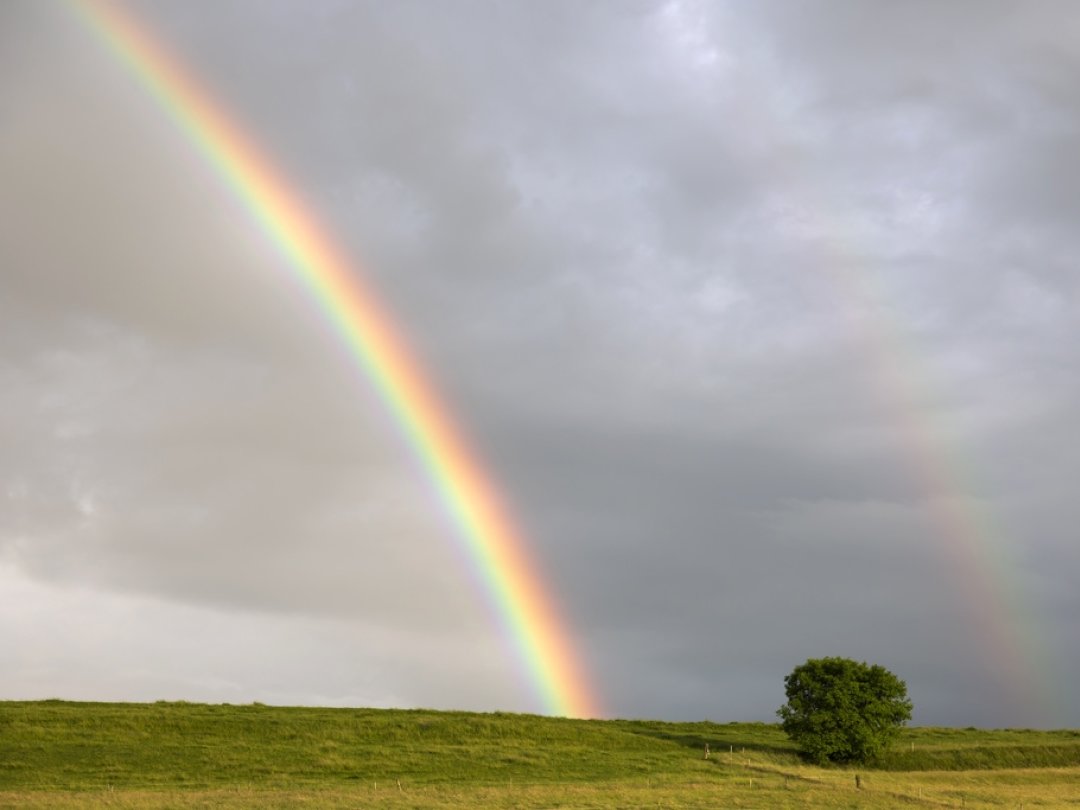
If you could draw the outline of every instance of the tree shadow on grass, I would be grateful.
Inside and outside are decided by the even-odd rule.
[[[750,730],[707,724],[699,732],[682,729],[671,729],[630,721],[624,726],[623,730],[630,733],[670,742],[686,748],[704,752],[706,744],[712,754],[717,756],[750,751],[763,754],[799,757],[799,750],[786,738],[769,741],[755,738],[754,733],[757,729]]]

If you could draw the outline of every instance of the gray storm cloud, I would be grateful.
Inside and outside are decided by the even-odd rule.
[[[206,7],[174,2],[126,2],[269,154],[388,305],[516,515],[610,713],[625,716],[767,720],[782,701],[782,677],[806,657],[838,654],[882,662],[908,681],[919,723],[1075,726],[1080,708],[1065,688],[1080,670],[1075,497],[1078,316],[1076,160],[1080,14],[1071,4],[707,3],[233,3]],[[538,707],[432,487],[385,408],[265,235],[177,128],[64,4],[9,2],[0,11],[0,567],[6,696],[243,700],[532,710]],[[939,519],[942,501],[964,505],[966,546]],[[984,613],[1015,646],[997,645],[978,629]],[[1028,676],[1003,675],[1014,656],[1031,656]]]

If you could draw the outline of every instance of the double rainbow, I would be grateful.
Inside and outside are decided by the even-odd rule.
[[[513,523],[477,458],[465,444],[448,411],[425,378],[385,309],[359,279],[354,266],[321,228],[274,166],[196,81],[131,15],[105,0],[72,0],[73,6],[166,113],[239,200],[284,257],[389,408],[438,491],[457,528],[456,536],[463,545],[546,713],[591,718],[601,714],[569,634],[517,527]]]
[[[459,531],[457,535],[485,585],[492,605],[546,711],[560,715],[597,716],[601,714],[567,632],[524,543],[478,461],[464,444],[447,411],[407,351],[388,314],[359,279],[350,262],[332,242],[278,172],[200,86],[131,16],[105,0],[71,0],[74,7],[153,97],[257,221],[325,315],[389,407],[438,490]],[[949,450],[930,414],[918,405],[914,383],[927,375],[906,347],[901,329],[850,241],[824,238],[818,248],[822,274],[848,302],[873,313],[863,334],[866,367],[894,370],[881,380],[883,399],[892,403],[891,415],[909,465],[918,481],[967,605],[995,669],[1018,705],[1053,702],[1046,649],[1033,636],[1034,621],[1024,620],[1023,600],[1010,583],[1003,532],[976,499],[962,497],[969,474]],[[768,132],[782,127],[761,109],[766,87],[744,86],[742,111],[749,129]],[[824,233],[844,233],[823,207],[809,215]]]

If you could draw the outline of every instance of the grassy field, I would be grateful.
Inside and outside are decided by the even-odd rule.
[[[874,769],[817,768],[803,764],[777,726],[760,724],[673,723],[628,720],[582,721],[507,714],[186,704],[111,704],[46,702],[0,702],[0,807],[166,807],[605,808],[610,807],[881,808],[901,806],[1031,808],[1080,807],[1080,731],[999,731],[919,728],[907,729],[886,762]]]

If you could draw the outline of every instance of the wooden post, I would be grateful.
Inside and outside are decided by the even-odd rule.
[[[710,748],[708,743],[706,741],[704,748],[704,759],[709,759],[710,757]]]

